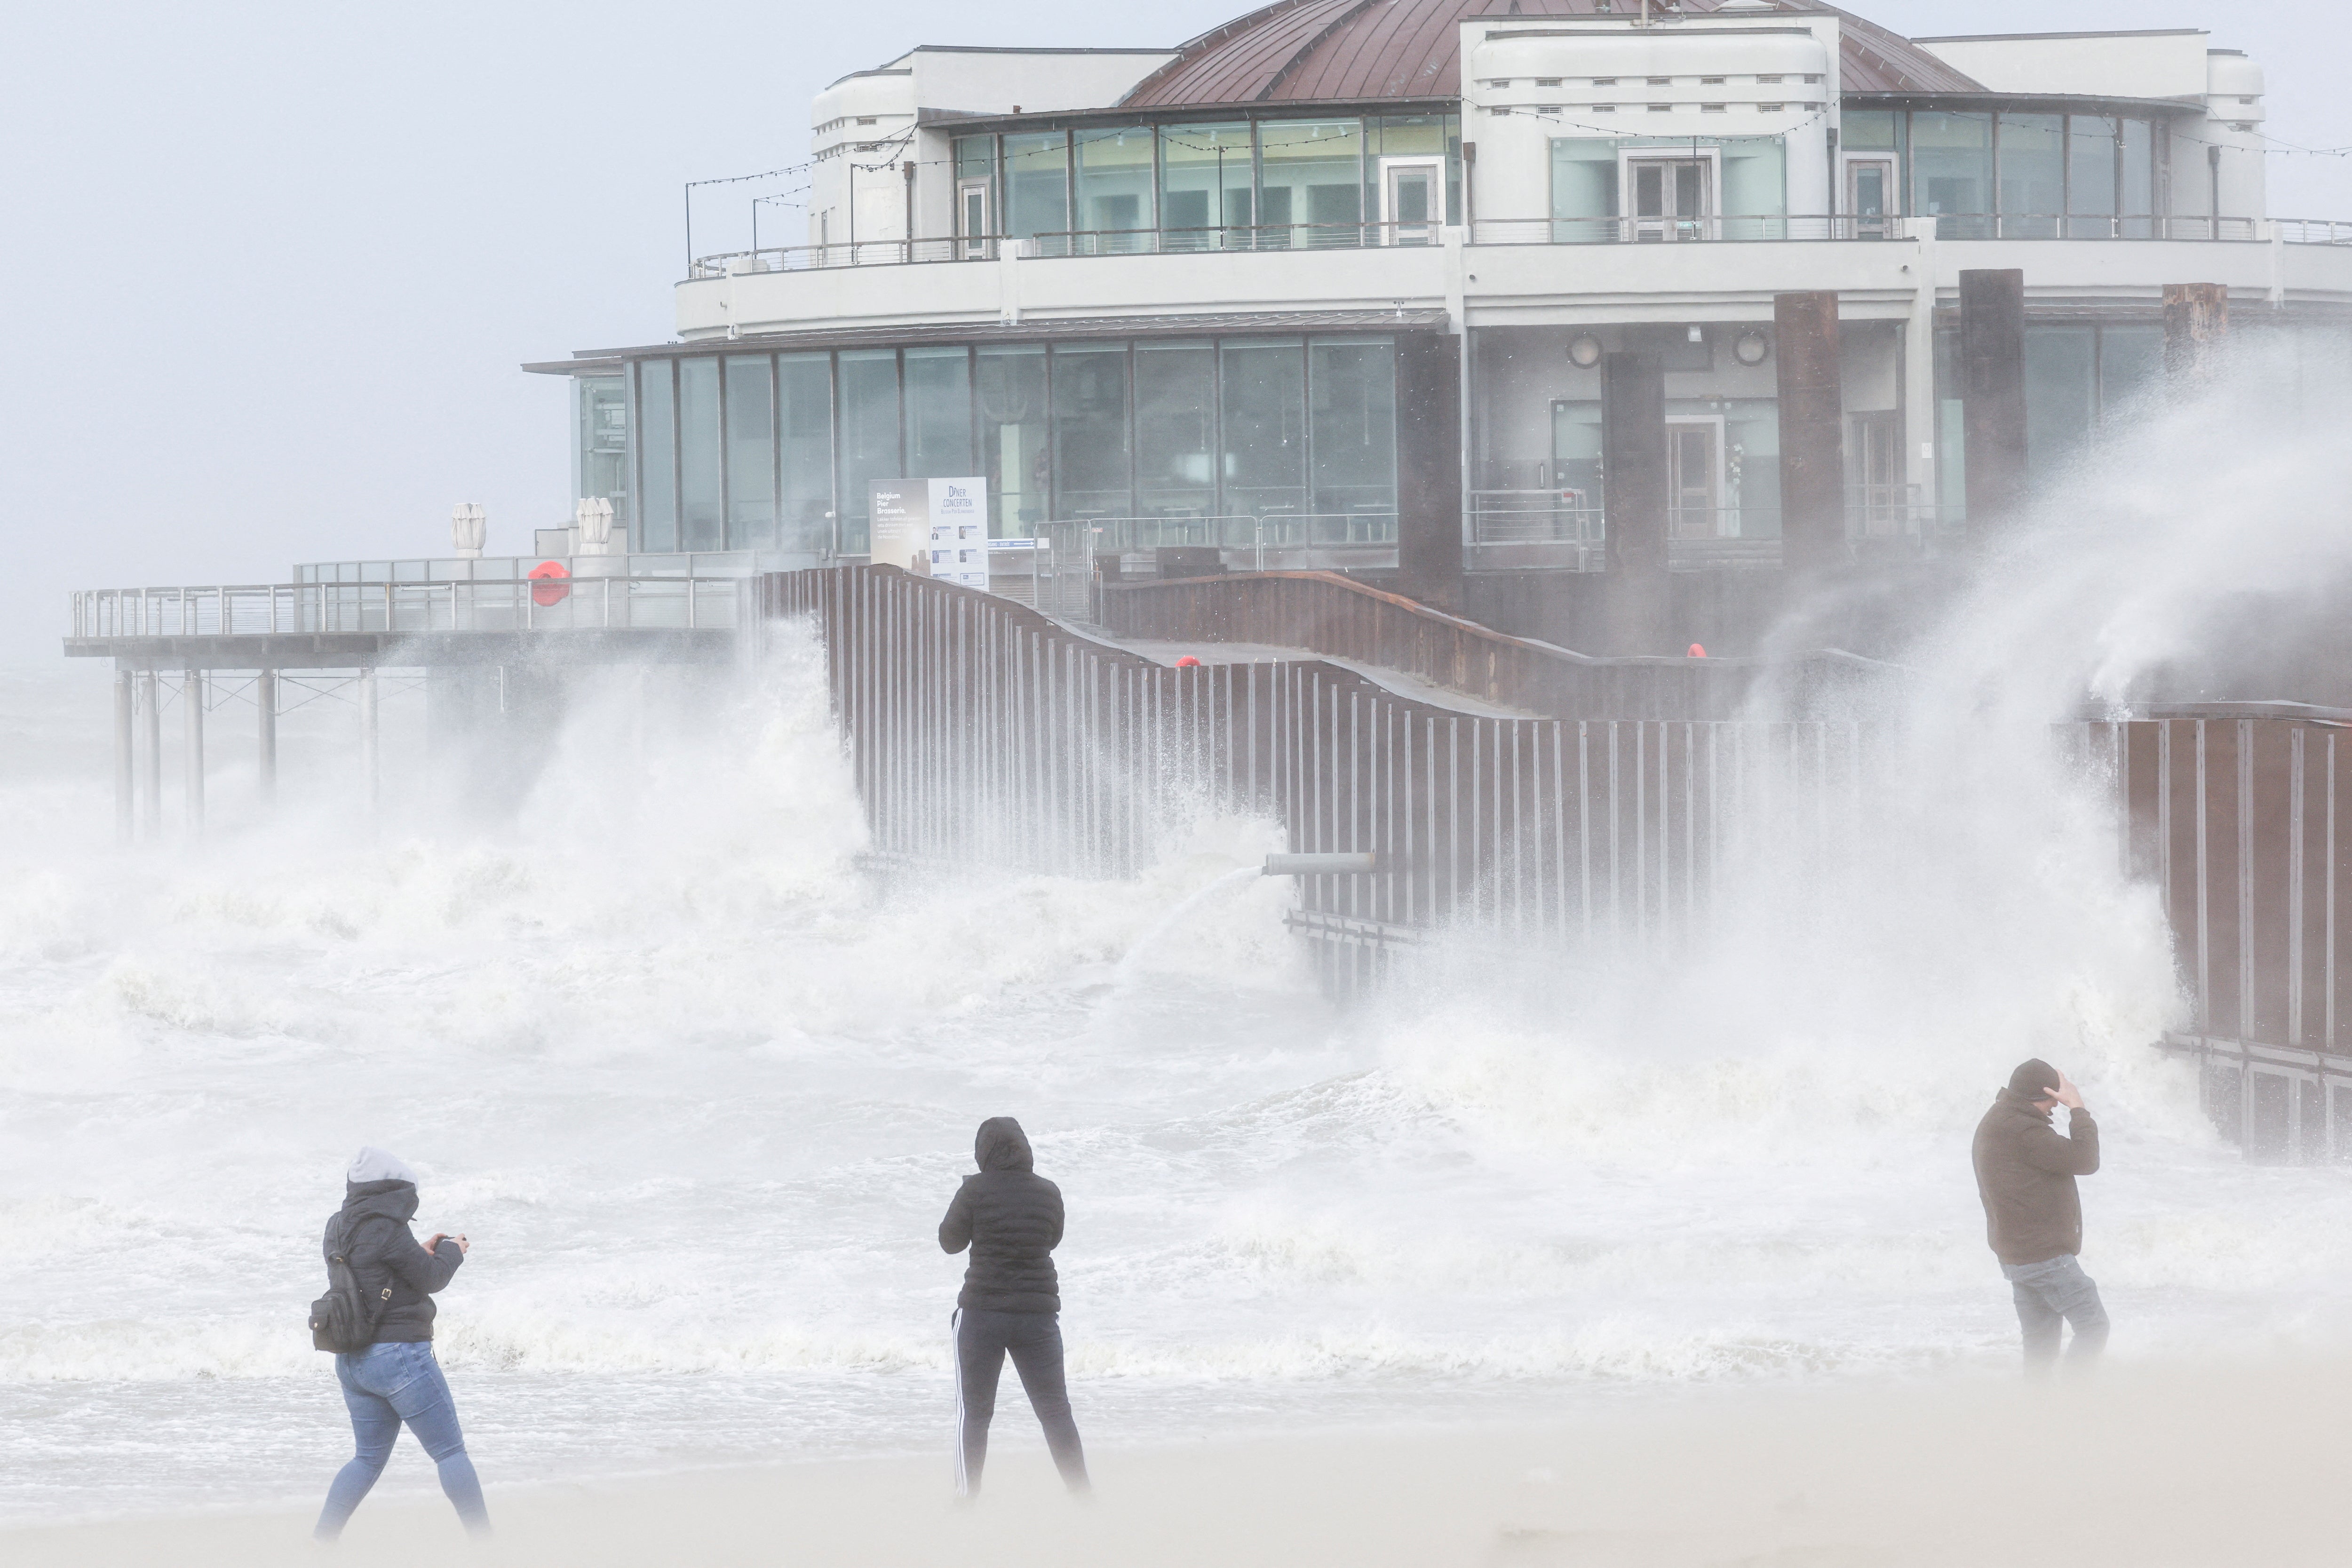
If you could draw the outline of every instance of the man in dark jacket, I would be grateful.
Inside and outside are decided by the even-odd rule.
[[[1008,1352],[1043,1427],[1056,1466],[1070,1490],[1085,1491],[1089,1485],[1081,1445],[1066,1390],[1056,1272],[1050,1255],[1063,1236],[1065,1208],[1056,1184],[1034,1174],[1033,1152],[1016,1120],[997,1116],[981,1123],[974,1146],[979,1173],[965,1177],[939,1229],[940,1245],[949,1254],[971,1249],[953,1321],[959,1418],[958,1492],[967,1498],[979,1492],[998,1382]]]
[[[2076,1178],[2099,1170],[2098,1131],[2075,1086],[2048,1063],[2035,1058],[2020,1065],[1976,1130],[1972,1160],[1992,1247],[2010,1282],[2021,1326],[2027,1373],[2046,1373],[2058,1358],[2063,1321],[2074,1326],[2069,1364],[2086,1364],[2100,1353],[2110,1326],[2095,1283],[2081,1268],[2082,1215]],[[2062,1136],[2053,1126],[2053,1109],[2061,1104],[2070,1109],[2069,1132]]]
[[[362,1300],[376,1311],[371,1342],[362,1349],[335,1356],[336,1371],[353,1426],[355,1452],[333,1482],[313,1534],[332,1542],[377,1479],[404,1424],[436,1463],[442,1488],[470,1532],[488,1533],[488,1521],[478,1478],[467,1456],[450,1390],[431,1347],[436,1308],[431,1297],[449,1283],[470,1248],[464,1236],[437,1235],[420,1246],[409,1227],[419,1205],[416,1172],[385,1150],[362,1148],[348,1168],[345,1204],[328,1223],[322,1245],[329,1259],[340,1252],[352,1267]]]

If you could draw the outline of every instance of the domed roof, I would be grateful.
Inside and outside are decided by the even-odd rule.
[[[1276,0],[1182,45],[1177,57],[1142,80],[1122,100],[1122,107],[1164,108],[1265,102],[1458,98],[1461,92],[1458,24],[1482,16],[1538,17],[1638,12],[1640,0]],[[1843,90],[1849,94],[1982,92],[1982,86],[1900,36],[1848,13],[1837,12],[1842,19]],[[1692,14],[1719,9],[1725,0],[1682,0],[1678,8],[1659,2],[1659,8]],[[1817,12],[1835,7],[1770,0],[1771,12]]]

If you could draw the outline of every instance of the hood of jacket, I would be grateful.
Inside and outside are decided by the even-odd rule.
[[[412,1181],[384,1180],[362,1183],[348,1183],[341,1215],[349,1222],[370,1217],[384,1217],[404,1224],[413,1219],[419,1206],[417,1188]]]
[[[1030,1144],[1016,1120],[1009,1117],[993,1117],[980,1124],[975,1142],[975,1158],[982,1172],[1010,1171],[1028,1172],[1034,1170],[1034,1156]]]

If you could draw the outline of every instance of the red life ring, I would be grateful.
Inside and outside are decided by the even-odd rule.
[[[568,597],[570,588],[552,580],[569,578],[569,570],[559,562],[547,561],[531,569],[526,576],[534,582],[531,593],[534,603],[542,607],[551,606],[561,603]]]

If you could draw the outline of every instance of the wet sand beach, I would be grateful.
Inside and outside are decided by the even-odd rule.
[[[1091,1502],[1066,1500],[1017,1410],[982,1500],[968,1510],[950,1500],[945,1456],[697,1473],[580,1487],[498,1488],[495,1455],[482,1455],[500,1535],[472,1552],[441,1500],[382,1500],[363,1507],[331,1557],[307,1540],[310,1507],[0,1532],[0,1554],[17,1568],[92,1568],[170,1563],[180,1568],[252,1568],[335,1561],[357,1567],[439,1560],[589,1568],[605,1564],[820,1564],[1003,1568],[1345,1563],[1356,1568],[1959,1568],[1979,1564],[2296,1565],[2345,1560],[2338,1452],[2352,1363],[2273,1363],[2194,1370],[2112,1364],[2092,1380],[2032,1386],[1992,1377],[1866,1387],[1719,1390],[1612,1407],[1545,1427],[1381,1432],[1101,1451]],[[404,1444],[394,1469],[425,1463]]]

